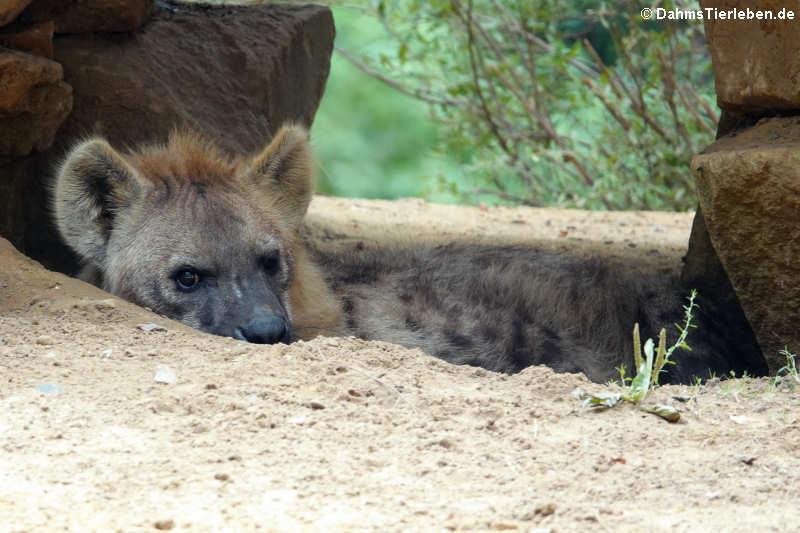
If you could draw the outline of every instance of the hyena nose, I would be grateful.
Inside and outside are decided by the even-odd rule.
[[[234,337],[253,343],[264,344],[285,343],[289,343],[291,337],[288,325],[286,320],[278,315],[271,314],[258,316],[251,318],[245,326],[236,328]]]

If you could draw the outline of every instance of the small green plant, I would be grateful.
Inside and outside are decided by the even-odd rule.
[[[776,375],[773,379],[773,387],[776,388],[782,384],[786,384],[792,391],[795,387],[800,386],[800,374],[797,367],[797,355],[789,351],[787,346],[783,349],[778,352],[786,358],[786,364],[777,371]]]
[[[627,378],[624,366],[619,368],[621,384],[625,390],[620,393],[613,393],[609,392],[590,395],[584,400],[584,407],[612,408],[621,401],[630,402],[643,410],[660,416],[671,422],[677,422],[680,418],[679,412],[671,406],[661,405],[641,406],[650,391],[658,385],[659,376],[667,364],[676,364],[669,359],[677,348],[692,350],[686,342],[689,329],[695,327],[692,323],[694,309],[698,307],[695,301],[697,293],[694,289],[688,298],[688,305],[684,305],[684,321],[682,325],[674,324],[681,334],[673,345],[667,349],[666,330],[662,328],[660,332],[658,346],[654,350],[654,343],[652,339],[647,339],[643,348],[641,343],[638,323],[634,325],[633,334],[633,348],[634,362],[637,372],[633,378]]]

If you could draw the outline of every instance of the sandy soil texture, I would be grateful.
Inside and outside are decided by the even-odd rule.
[[[683,420],[675,425],[627,406],[601,412],[582,409],[578,389],[595,392],[614,388],[590,383],[579,375],[558,374],[538,366],[512,376],[450,365],[422,353],[383,343],[327,337],[286,346],[258,346],[199,333],[122,301],[78,281],[42,269],[0,241],[0,531],[515,531],[538,532],[601,531],[800,531],[800,394],[789,379],[729,380],[704,385],[659,388],[652,399],[677,407]],[[688,237],[692,214],[604,213],[542,209],[437,207],[415,200],[388,202],[317,198],[308,219],[315,236],[339,246],[361,239],[522,241],[561,250],[635,258],[646,268],[677,270]]]

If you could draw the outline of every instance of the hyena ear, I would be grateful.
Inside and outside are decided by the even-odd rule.
[[[300,125],[289,124],[281,127],[269,145],[257,156],[253,159],[245,176],[245,181],[264,194],[265,200],[271,204],[293,227],[298,227],[308,208],[313,190],[313,160],[310,147],[308,131]]]
[[[58,171],[54,189],[53,204],[57,226],[66,243],[87,260],[97,265],[102,265],[106,257],[106,248],[119,211],[130,204],[141,188],[141,180],[133,167],[104,140],[96,138],[80,143],[70,151]]]

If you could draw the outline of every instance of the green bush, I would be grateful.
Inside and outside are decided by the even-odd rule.
[[[319,190],[336,195],[387,198],[421,195],[433,200],[563,206],[596,209],[690,209],[696,206],[693,182],[688,167],[690,157],[712,141],[717,124],[711,67],[701,22],[643,22],[639,14],[643,7],[698,9],[690,0],[643,2],[635,0],[354,0],[328,0],[334,11],[337,27],[336,49],[328,85],[311,134],[321,166]]]
[[[382,47],[353,48],[340,45],[338,51],[359,68],[399,91],[426,103],[433,119],[440,125],[439,153],[463,159],[465,175],[479,185],[467,187],[462,176],[445,176],[446,186],[471,202],[491,197],[515,203],[622,209],[687,209],[695,205],[688,159],[713,139],[716,121],[713,103],[713,80],[700,22],[647,24],[639,20],[640,3],[587,1],[573,4],[552,1],[506,0],[362,0],[348,5],[373,17],[373,28],[383,29]],[[602,56],[588,39],[593,34],[595,39]]]

